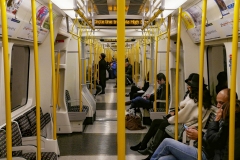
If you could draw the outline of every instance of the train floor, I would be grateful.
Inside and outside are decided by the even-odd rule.
[[[98,95],[96,98],[97,105],[96,114],[96,120],[93,125],[87,125],[83,133],[62,134],[58,135],[58,141],[61,155],[59,160],[117,160],[117,89],[112,87],[115,85],[115,80],[109,79],[107,83],[105,94]],[[147,131],[149,127],[147,125],[147,129],[135,131],[131,131],[126,129],[126,160],[139,160],[147,157],[131,150],[130,151],[130,146],[135,145],[140,142]],[[130,86],[126,88],[126,93],[129,93],[130,89]],[[126,100],[129,100],[129,97],[126,97]],[[122,106],[128,109],[128,107]]]

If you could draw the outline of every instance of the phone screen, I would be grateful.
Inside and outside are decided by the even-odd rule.
[[[187,127],[184,123],[184,128],[187,129],[188,129],[188,125]]]

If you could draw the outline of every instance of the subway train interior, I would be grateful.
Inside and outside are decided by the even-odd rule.
[[[189,87],[189,83],[185,81],[191,73],[197,73],[199,77],[197,88],[205,86],[211,96],[212,108],[218,105],[217,92],[221,72],[224,76],[225,82],[225,88],[230,88],[229,131],[227,136],[228,160],[236,160],[237,149],[233,147],[236,143],[235,128],[235,93],[240,94],[239,56],[237,56],[240,51],[238,36],[240,32],[239,25],[239,0],[30,0],[1,0],[0,37],[1,44],[0,57],[0,159],[55,160],[127,160],[150,159],[153,154],[144,154],[130,149],[140,142],[149,131],[152,123],[155,119],[163,119],[170,113],[170,109],[175,109],[175,134],[172,138],[192,147],[189,138],[183,133],[181,138],[177,139],[180,116],[177,117],[179,104]],[[202,124],[203,116],[201,111],[204,99],[199,88],[198,107],[198,134],[203,135],[202,131],[208,129]],[[165,83],[170,85],[164,89],[165,98],[160,100],[155,95],[152,100],[148,99],[148,94],[157,93],[162,85],[162,80],[157,77],[158,73],[162,73],[166,76]],[[133,100],[138,98],[145,99],[144,103],[139,103],[137,109],[132,109]],[[131,114],[135,119],[133,125],[141,125],[136,128],[130,128],[128,118]],[[133,87],[138,88],[138,95],[132,99]],[[149,87],[143,91],[143,86],[148,81]],[[207,159],[199,154],[196,159]],[[150,107],[145,107],[145,101],[149,101]],[[198,145],[202,141],[202,137],[198,136]],[[198,153],[203,152],[201,147],[197,147]],[[162,102],[165,108],[158,108]],[[175,155],[174,159],[182,160]]]

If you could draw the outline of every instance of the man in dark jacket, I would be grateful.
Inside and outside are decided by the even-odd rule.
[[[128,85],[132,84],[133,80],[132,79],[132,66],[129,62],[127,58],[125,61],[125,84]]]
[[[101,60],[99,62],[99,83],[102,88],[102,90],[101,94],[105,94],[106,80],[106,76],[107,64],[105,60],[106,55],[103,53],[101,53],[99,57]]]
[[[148,94],[144,96],[146,97],[136,97],[136,98],[129,101],[125,102],[126,105],[130,105],[131,103],[131,107],[129,108],[144,108],[149,109],[153,107],[154,96],[154,92],[153,94]],[[165,85],[166,78],[164,74],[162,73],[158,73],[157,77],[157,81],[159,85],[159,86],[157,90],[157,99],[160,100],[166,100],[166,83]],[[158,103],[157,106],[159,108],[165,108],[166,106],[166,104],[164,103]],[[169,94],[170,96],[170,91]]]
[[[229,116],[229,110],[230,106],[229,102],[230,98],[230,89],[224,89],[218,93],[217,98],[217,103],[218,111],[215,120],[209,124],[208,128],[206,132],[203,137],[202,150],[202,160],[212,159],[215,160],[228,160],[228,148]],[[195,147],[189,146],[175,140],[167,138],[161,143],[151,158],[151,160],[168,159],[174,158],[177,159],[182,159],[195,160],[198,156],[197,143],[195,143]],[[239,100],[236,104],[236,111],[235,132],[239,134],[240,128],[240,105]],[[198,135],[198,130],[190,128],[186,130],[188,139],[189,138],[197,141]],[[240,137],[235,133],[235,145],[238,145],[240,140]],[[236,152],[238,148],[235,147],[235,158],[236,160],[240,159],[240,156],[238,152]]]

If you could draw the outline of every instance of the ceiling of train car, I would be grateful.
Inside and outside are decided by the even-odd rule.
[[[97,14],[100,15],[116,15],[117,13],[117,0],[91,0],[92,3],[96,6],[95,9],[97,10]],[[146,8],[149,1],[145,0],[126,0],[125,4],[126,4],[125,10],[127,15],[138,15],[142,13],[142,9],[145,4],[145,6]]]

